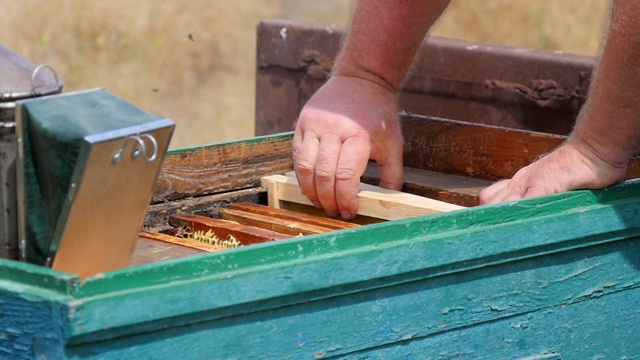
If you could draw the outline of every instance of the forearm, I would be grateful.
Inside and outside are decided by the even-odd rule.
[[[348,35],[340,55],[335,65],[333,74],[339,76],[353,76],[363,78],[374,82],[395,93],[399,88],[410,66],[421,43],[429,29],[448,5],[449,1],[435,0],[431,1],[419,0],[360,0],[357,4]]]
[[[578,147],[587,147],[588,151],[594,153],[598,158],[613,166],[624,166],[630,157],[640,149],[640,103],[637,88],[640,84],[640,2],[628,0],[618,0],[613,3],[610,27],[604,49],[596,69],[589,92],[589,98],[582,111],[569,141]]]

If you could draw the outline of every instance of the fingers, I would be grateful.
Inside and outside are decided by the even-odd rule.
[[[529,192],[521,186],[521,183],[516,182],[512,179],[500,181],[481,191],[479,199],[481,205],[492,204],[536,196],[534,191]]]
[[[341,140],[333,134],[329,134],[322,137],[320,141],[315,167],[315,187],[318,199],[321,205],[329,216],[334,217],[338,215],[339,211],[338,205],[336,199],[336,174],[342,146]]]
[[[338,204],[343,218],[349,219],[356,215],[358,207],[358,203],[356,198],[359,188],[360,178],[364,172],[369,159],[367,158],[352,158],[344,164],[354,170],[349,173],[349,176],[345,176],[345,181],[337,181],[337,186]],[[382,158],[373,158],[378,163],[380,178],[379,186],[389,189],[396,190],[400,190],[404,184],[404,174],[402,154],[402,144],[400,141],[399,151],[390,151],[388,155]],[[351,154],[357,154],[360,152],[344,151],[344,153]],[[359,163],[362,167],[358,167]]]
[[[500,181],[482,190],[479,196],[479,201],[481,205],[485,205],[522,199],[547,195],[554,193],[547,190],[542,187],[536,186],[524,187],[524,184],[513,179]]]
[[[358,206],[357,196],[360,185],[360,179],[366,168],[371,152],[371,143],[366,137],[349,137],[343,142],[336,135],[326,134],[320,139],[312,135],[301,141],[301,148],[297,150],[296,171],[302,190],[317,207],[322,207],[329,216],[340,216],[345,219],[351,219],[357,214]],[[381,186],[397,190],[401,188],[404,182],[402,162],[402,146],[401,142],[392,146],[388,154],[383,160],[379,160],[381,179]]]
[[[592,189],[605,187],[613,184],[623,176],[626,171],[626,166],[613,166],[600,160],[597,156],[589,156],[589,146],[581,151],[575,146],[575,142],[567,142],[549,154],[539,159],[535,162],[519,170],[512,179],[499,182],[483,190],[480,195],[480,204],[487,204],[553,194],[569,190],[580,189]]]
[[[387,89],[374,87],[369,81],[351,77],[334,76],[319,90],[313,96],[301,111],[296,127],[293,142],[294,169],[302,191],[313,203],[318,208],[324,208],[328,215],[335,216],[340,215],[347,219],[354,217],[358,207],[357,196],[361,177],[370,158],[376,160],[382,167],[381,185],[395,189],[402,186],[402,140],[397,121],[397,109],[394,94]],[[344,95],[358,93],[360,95],[355,99]],[[372,146],[377,150],[372,155]]]
[[[307,196],[316,208],[323,208],[318,198],[315,182],[315,167],[319,149],[319,139],[311,132],[307,132],[295,131],[293,142],[292,141],[294,170],[302,193]]]
[[[358,206],[358,201],[357,196],[360,186],[360,178],[364,172],[368,162],[371,149],[369,142],[363,139],[354,137],[346,140],[342,146],[338,163],[336,169],[335,195],[338,209],[341,217],[345,219],[351,219],[357,214]]]
[[[504,189],[507,188],[509,180],[503,180],[497,182],[486,188],[481,191],[479,195],[479,201],[481,205],[491,204],[500,202],[503,197]]]
[[[511,179],[503,180],[499,181],[488,187],[482,190],[479,196],[480,205],[490,204],[543,195],[545,194],[532,181],[530,174],[531,166],[520,169]]]
[[[403,154],[403,146],[401,138],[399,136],[398,141],[392,143],[388,151],[387,156],[378,157],[377,161],[379,166],[380,176],[380,182],[379,186],[394,190],[401,190],[404,183]]]
[[[339,138],[332,134],[326,134],[319,139],[311,132],[300,133],[295,134],[293,143],[294,167],[301,190],[312,202],[316,208],[323,208],[328,215],[334,217],[339,215],[346,219],[351,219],[356,215],[358,207],[357,195],[359,191],[360,178],[364,171],[369,158],[370,146],[366,139],[353,137],[346,140],[343,144]]]
[[[515,200],[553,194],[570,189],[571,188],[558,182],[559,178],[564,178],[564,172],[556,169],[545,166],[546,162],[544,158],[522,168],[510,179],[497,182],[481,191],[479,198],[480,204],[483,205]]]

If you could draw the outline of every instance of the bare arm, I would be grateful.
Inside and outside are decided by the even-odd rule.
[[[395,93],[398,89],[416,53],[428,30],[441,14],[450,1],[435,1],[413,0],[398,1],[388,0],[364,0],[358,2],[344,47],[334,69],[334,76],[352,76],[366,79],[386,88]]]
[[[640,103],[637,89],[640,85],[640,3],[636,1],[620,0],[614,2],[609,31],[604,49],[594,76],[594,80],[589,92],[589,98],[570,138],[576,145],[591,148],[583,152],[596,155],[598,159],[617,167],[624,167],[631,156],[638,151],[640,143]]]
[[[636,89],[640,81],[640,2],[628,0],[618,0],[613,3],[609,30],[604,48],[595,70],[587,101],[580,114],[573,132],[563,145],[550,154],[517,172],[512,179],[495,184],[481,192],[480,199],[483,204],[550,194],[575,189],[592,189],[605,187],[623,180],[630,157],[640,149],[640,102]]]
[[[402,141],[397,114],[396,93],[418,49],[428,30],[446,7],[449,1],[399,0],[363,0],[358,2],[344,46],[336,62],[331,78],[309,101],[300,114],[294,135],[293,146],[294,167],[302,190],[318,208],[322,207],[329,215],[350,218],[356,214],[359,182],[369,159],[375,160],[380,167],[381,186],[397,189],[403,185],[402,162]]]

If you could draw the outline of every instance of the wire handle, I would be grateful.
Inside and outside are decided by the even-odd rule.
[[[44,69],[49,69],[53,75],[55,80],[55,84],[51,85],[53,87],[57,87],[60,82],[58,78],[57,74],[54,68],[46,64],[42,64],[35,68],[33,72],[32,71],[31,82],[31,89],[34,94],[37,94],[35,83],[36,78],[39,73]],[[40,85],[40,87],[46,86],[48,85]]]
[[[120,163],[123,159],[126,147],[129,141],[127,140],[135,140],[133,147],[131,155],[134,160],[141,158],[148,162],[153,162],[157,158],[158,154],[158,143],[154,136],[147,134],[140,134],[138,135],[133,135],[126,137],[125,141],[122,148],[116,153],[112,159],[115,164]],[[152,146],[151,154],[149,156],[147,149],[147,145],[144,139],[148,139]]]

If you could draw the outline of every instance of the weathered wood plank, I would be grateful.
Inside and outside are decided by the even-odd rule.
[[[640,292],[637,288],[573,304],[563,303],[507,318],[497,310],[491,320],[474,326],[458,327],[447,323],[448,315],[456,312],[456,308],[429,306],[433,292],[424,290],[424,284],[416,284],[417,289],[402,287],[391,289],[400,294],[397,300],[380,290],[372,292],[382,297],[375,300],[358,296],[350,300],[343,297],[328,300],[324,305],[317,302],[272,310],[269,317],[254,313],[245,315],[241,320],[237,318],[214,322],[200,322],[188,327],[173,327],[164,331],[163,336],[152,339],[153,334],[141,334],[121,339],[71,346],[66,350],[71,356],[88,360],[105,358],[116,359],[143,357],[158,353],[169,358],[196,359],[204,357],[210,359],[255,358],[292,360],[299,359],[404,359],[411,360],[432,359],[436,360],[459,359],[599,359],[633,359],[638,351],[636,325],[640,320],[640,313],[636,310],[640,304]],[[349,308],[354,319],[346,321],[345,308]],[[429,318],[440,319],[439,323],[423,324]],[[417,296],[419,300],[405,298],[408,291]],[[238,339],[247,339],[244,346],[238,347]],[[480,296],[492,296],[480,290]]]
[[[367,184],[361,184],[358,196],[359,203],[358,214],[388,220],[394,220],[463,209],[463,207],[431,199],[387,189]],[[268,189],[269,206],[280,208],[280,200],[312,205],[308,198],[301,193],[297,180],[294,176],[274,175],[263,177],[262,186]]]
[[[418,242],[409,241],[397,248],[363,247],[377,256],[321,257],[316,263],[295,261],[295,274],[287,267],[259,269],[263,276],[251,276],[245,271],[236,271],[228,281],[220,280],[203,294],[202,288],[182,288],[182,296],[191,294],[220,306],[222,318],[203,314],[193,318],[190,326],[179,326],[184,319],[172,317],[173,328],[161,330],[165,336],[149,341],[153,333],[143,332],[110,340],[75,344],[67,350],[80,358],[104,355],[123,357],[164,350],[163,355],[196,358],[204,354],[222,359],[235,356],[285,359],[347,357],[382,351],[390,358],[423,358],[427,353],[430,357],[446,359],[456,354],[470,358],[518,355],[523,357],[556,352],[568,358],[584,358],[584,355],[613,354],[618,358],[637,351],[636,324],[640,319],[637,309],[640,290],[639,255],[632,247],[638,239],[601,243],[593,238],[588,246],[583,238],[575,239],[566,232],[564,238],[581,244],[566,244],[553,250],[539,241],[534,248],[522,247],[515,255],[511,236],[524,236],[529,231],[520,219],[500,226],[520,230],[506,234],[496,230],[496,224],[483,224],[482,240],[461,236],[460,232],[436,235]],[[259,294],[270,299],[268,292],[275,286],[293,290],[298,302],[267,304],[269,311],[262,311],[254,301],[249,307],[235,309],[236,313],[219,302],[229,292],[238,297],[237,289],[244,284],[255,284],[258,278],[264,279]],[[470,262],[459,260],[469,256],[470,249],[485,253],[499,243],[512,245],[501,252],[519,260],[505,262],[503,258],[475,257]],[[312,283],[325,284],[328,275],[334,286],[319,299],[319,293],[313,293],[312,300],[297,298]],[[333,282],[342,277],[376,278],[376,282],[338,287]],[[398,274],[400,267],[406,272],[402,277],[381,278],[381,274],[361,273],[353,270],[364,268]],[[422,271],[412,272],[398,263],[430,264],[428,274]],[[586,211],[588,218],[580,221],[581,225],[589,224],[595,218],[609,218],[610,211],[594,213]],[[567,225],[553,219],[539,220],[556,232]],[[388,223],[388,232],[381,227],[367,231],[385,236],[401,227]],[[250,339],[249,346],[237,349],[237,338]],[[436,221],[425,221],[419,225],[429,230]],[[576,333],[581,334],[580,339],[593,339],[588,346],[576,339]],[[301,239],[289,245],[292,250],[305,244]],[[313,273],[320,262],[326,265],[323,273]],[[441,267],[441,261],[458,264],[450,268]],[[622,210],[624,217],[632,216],[633,209]],[[368,240],[367,234],[359,234],[360,242]],[[479,335],[492,333],[491,341]],[[206,343],[211,338],[221,339],[213,343]],[[337,238],[325,242],[344,240]]]
[[[403,114],[401,117],[404,140],[404,166],[444,173],[475,177],[483,179],[494,180],[512,177],[518,170],[559,146],[567,138],[564,136],[519,130],[420,116]],[[640,178],[640,164],[637,157],[629,162],[627,178]]]
[[[516,171],[557,147],[565,140],[564,136],[546,134],[422,116],[404,114],[401,118],[405,140],[404,161],[406,167],[449,174],[468,176],[489,180],[494,180],[511,177]],[[176,150],[167,156],[155,190],[154,201],[160,203],[221,192],[259,187],[261,176],[286,173],[292,170],[291,151],[291,133],[271,137],[235,142],[194,149]],[[630,161],[627,178],[640,177],[640,162],[635,158]],[[463,204],[473,204],[474,198],[464,195],[459,195]],[[411,190],[422,195],[439,192],[438,187],[422,193],[417,189]]]
[[[399,108],[412,113],[559,134],[569,133],[588,92],[591,71],[595,61],[595,57],[547,51],[488,45],[430,36],[421,46],[411,71],[399,92]],[[344,28],[293,23],[289,21],[269,20],[258,25],[256,90],[256,134],[261,135],[291,131],[302,107],[310,97],[328,78],[339,50]]]
[[[0,290],[0,341],[0,358],[15,360],[31,360],[35,358],[48,359],[60,359],[64,350],[65,340],[64,329],[68,327],[70,322],[68,318],[59,315],[65,313],[67,305],[32,296],[25,297],[23,293],[26,289],[19,283],[13,283],[17,287],[11,290],[5,289]]]
[[[495,264],[474,270],[444,274],[434,279],[397,283],[393,286],[286,306],[275,307],[267,313],[257,310],[244,314],[241,322],[234,316],[214,320],[203,318],[189,326],[175,326],[162,329],[163,336],[143,331],[128,336],[86,343],[73,342],[62,350],[62,338],[49,338],[47,344],[25,332],[6,332],[0,343],[14,339],[30,347],[35,341],[54,355],[64,351],[67,356],[86,359],[101,358],[132,358],[159,352],[168,357],[198,358],[208,354],[208,358],[219,358],[261,356],[275,358],[325,357],[338,356],[358,358],[368,353],[382,354],[390,358],[400,358],[404,354],[410,359],[417,355],[446,359],[455,355],[462,358],[494,357],[498,354],[522,357],[538,355],[544,358],[582,358],[605,354],[618,358],[628,357],[637,352],[636,325],[639,321],[638,254],[629,248],[636,242],[616,241],[608,244],[538,257],[534,256],[511,263]],[[252,346],[237,349],[237,337],[251,339]],[[52,313],[35,309],[36,313],[55,317],[58,310]],[[16,307],[23,308],[25,299],[19,297]],[[206,343],[212,336],[221,340],[214,343]],[[279,340],[293,337],[291,344]],[[350,309],[349,316],[344,316],[345,306]],[[175,325],[180,322],[180,318],[171,318]],[[265,336],[250,337],[257,331]],[[480,335],[491,333],[490,339]],[[181,293],[196,296],[197,292]],[[417,301],[427,297],[430,302]]]
[[[350,222],[329,218],[325,215],[324,216],[312,215],[305,213],[270,207],[257,204],[249,203],[243,202],[245,203],[235,203],[230,205],[231,209],[244,211],[282,219],[286,219],[317,226],[324,228],[336,230],[358,227],[359,225]]]
[[[237,202],[249,202],[267,204],[267,190],[260,187],[244,189],[234,191],[230,191],[217,194],[160,203],[151,205],[148,210],[145,219],[144,228],[155,232],[170,229],[169,220],[170,215],[180,213],[190,213],[198,215],[209,215],[213,218],[213,209],[220,207],[227,207],[231,204]]]
[[[543,339],[542,324],[551,324],[544,339],[549,347],[563,347],[570,355],[574,343],[562,335],[568,320],[595,309],[603,316],[595,322],[576,325],[590,339],[616,334],[610,341],[590,342],[581,354],[623,354],[626,350],[638,352],[638,344],[627,337],[636,335],[637,305],[628,299],[638,298],[640,254],[634,250],[640,237],[638,182],[599,191],[582,191],[402,221],[384,223],[324,236],[315,236],[274,243],[129,269],[81,281],[66,274],[15,262],[0,261],[3,275],[0,292],[21,292],[14,299],[18,304],[42,300],[46,307],[59,306],[48,318],[69,320],[53,327],[49,340],[66,345],[64,349],[49,348],[53,358],[62,353],[70,358],[133,358],[152,353],[189,358],[210,357],[212,353],[223,358],[237,350],[237,337],[258,333],[272,336],[249,337],[253,346],[243,347],[242,355],[281,358],[283,353],[294,358],[314,356],[352,356],[360,352],[390,349],[420,343],[424,350],[441,334],[466,334],[459,338],[461,349],[479,338],[478,333],[496,332],[499,349],[525,351],[528,345],[509,341],[516,331],[528,329],[513,322],[531,316],[542,321],[527,323],[536,331],[534,339]],[[23,330],[28,347],[21,351],[32,356],[33,326]],[[2,312],[10,324],[18,324],[23,314]],[[32,275],[38,286],[20,282]],[[503,333],[489,327],[502,322]],[[214,344],[205,340],[220,336],[225,338]],[[336,317],[339,321],[317,321]],[[527,333],[516,339],[527,341]]]
[[[405,147],[404,162],[405,166],[445,173],[476,177],[491,180],[511,177],[515,172],[561,144],[565,140],[563,136],[529,132],[468,123],[415,116],[401,116]]]
[[[277,173],[283,173],[292,169],[291,148],[291,133],[268,137],[259,137],[245,140],[193,148],[174,150],[167,154],[154,189],[153,202],[161,202],[211,194],[232,190],[237,190],[259,186],[261,176]]]
[[[243,225],[230,221],[189,214],[175,214],[170,216],[170,224],[177,227],[189,228],[191,232],[200,231],[205,233],[210,231],[216,236],[221,239],[232,237],[239,241],[243,245],[265,242],[290,238],[292,236],[272,231]]]

